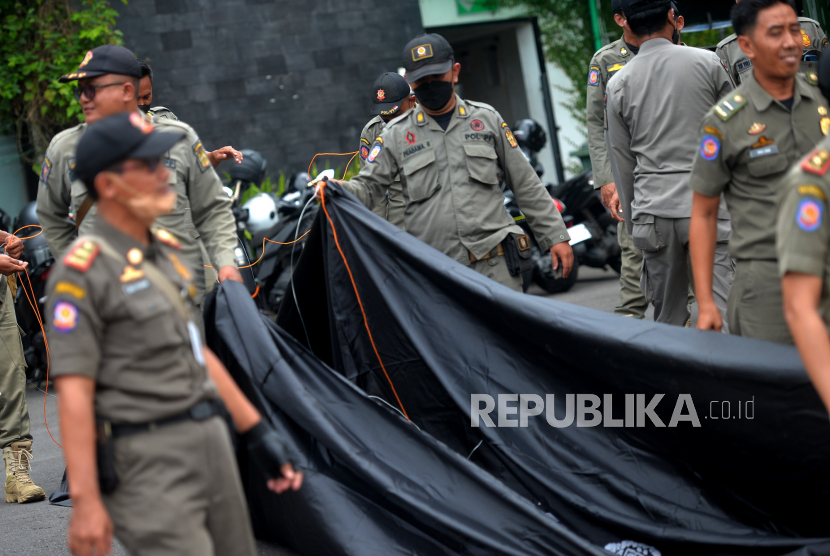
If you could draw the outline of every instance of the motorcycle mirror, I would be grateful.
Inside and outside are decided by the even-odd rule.
[[[329,169],[323,171],[318,174],[314,181],[317,182],[317,181],[321,181],[324,179],[333,179],[335,176],[335,170],[333,169]]]
[[[233,197],[234,193],[234,192],[231,188],[227,186],[223,186],[223,190],[228,197],[231,198]]]

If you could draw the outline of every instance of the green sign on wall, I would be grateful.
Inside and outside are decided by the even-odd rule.
[[[461,15],[485,12],[496,11],[495,1],[491,0],[456,0],[457,10],[458,14]]]

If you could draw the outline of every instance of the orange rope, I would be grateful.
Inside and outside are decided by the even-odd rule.
[[[41,315],[35,302],[34,304],[35,296],[29,275],[27,268],[25,272],[31,293],[31,297],[26,289],[19,272],[16,273],[21,286],[32,308],[41,329],[47,356],[46,386],[44,393],[44,401],[43,408],[44,422],[48,433],[53,442],[62,449],[62,445],[55,440],[49,428],[46,413],[46,404],[48,397],[50,362],[51,357],[47,339]],[[43,233],[43,227],[36,225],[28,225],[22,227],[13,233],[14,237],[20,231],[25,228],[32,227],[39,227],[41,231],[33,236],[18,239],[22,240],[34,238]],[[5,249],[7,253],[8,244]]]
[[[310,163],[308,169],[308,173],[310,176],[312,166],[315,159],[319,156],[339,156],[356,155],[358,151],[353,152],[343,153],[319,153],[315,154]],[[348,169],[348,164],[347,167]]]
[[[348,273],[361,310],[364,322],[371,344],[383,371],[403,414],[410,423],[411,421],[403,406],[392,381],[387,371],[374,341],[368,322],[365,310],[362,303],[352,272],[346,258],[340,245],[334,224],[326,208],[325,201],[325,182],[322,182],[321,193],[322,206],[327,219],[332,228],[333,235],[335,243],[342,258]]]
[[[346,166],[346,168],[344,171],[343,178],[344,180],[348,172],[349,167],[354,159],[355,159],[358,153],[356,151],[349,161]]]
[[[251,264],[238,267],[238,269],[244,269],[249,268],[254,266],[260,262],[264,255],[265,243],[266,241],[272,243],[280,245],[290,245],[297,242],[307,235],[311,231],[310,229],[301,236],[294,240],[290,242],[277,242],[263,237],[263,244],[262,253],[259,258],[255,262]],[[216,268],[210,265],[202,265],[206,268]]]

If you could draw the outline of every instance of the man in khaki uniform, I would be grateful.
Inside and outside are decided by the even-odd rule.
[[[37,201],[37,213],[50,249],[56,257],[62,256],[77,233],[86,234],[92,227],[96,210],[88,196],[86,187],[76,177],[74,151],[88,124],[118,112],[139,112],[136,103],[137,87],[131,80],[139,81],[141,74],[140,63],[130,51],[120,46],[106,45],[88,52],[77,72],[61,77],[62,82],[79,80],[78,96],[87,122],[59,133],[50,143],[43,164]],[[205,275],[201,251],[197,240],[201,237],[213,262],[218,269],[218,280],[233,279],[241,282],[233,252],[237,244],[236,227],[229,200],[200,140],[193,129],[186,124],[163,117],[156,117],[151,121],[160,128],[186,133],[187,139],[171,148],[163,164],[171,171],[169,179],[178,196],[176,207],[172,213],[161,217],[158,224],[172,233],[181,244],[185,261],[193,273],[197,289],[197,302],[201,305],[205,290]],[[74,221],[68,217],[70,212],[74,214]]]
[[[404,78],[395,72],[388,72],[381,75],[375,82],[372,89],[372,113],[374,117],[366,124],[361,133],[358,157],[360,169],[364,167],[372,145],[376,138],[380,136],[388,122],[406,113],[414,104],[410,89]],[[387,191],[387,196],[380,198],[371,211],[402,229],[405,229],[404,219],[405,202],[399,175]]]
[[[92,123],[78,144],[75,172],[101,210],[89,233],[79,237],[55,264],[48,283],[47,331],[52,354],[52,371],[60,397],[59,414],[73,510],[68,531],[69,550],[74,554],[109,554],[113,532],[133,555],[254,556],[256,551],[245,500],[226,424],[220,416],[222,399],[247,446],[250,458],[270,479],[268,486],[276,492],[300,488],[302,475],[294,471],[281,440],[242,393],[216,356],[203,345],[196,318],[193,278],[172,235],[161,229],[151,235],[150,226],[177,203],[161,156],[188,136],[184,131],[160,133],[135,112],[115,114]]]
[[[688,259],[689,227],[692,199],[688,183],[696,151],[697,137],[695,130],[714,102],[734,87],[730,77],[718,58],[711,52],[672,44],[677,34],[677,18],[669,0],[624,0],[623,8],[628,26],[641,41],[638,55],[610,79],[607,90],[608,143],[613,172],[626,222],[636,247],[644,250],[641,284],[647,299],[654,304],[655,321],[682,326],[690,321],[688,299],[691,280],[691,267]],[[731,278],[731,263],[728,258],[728,214],[722,210],[723,227],[715,271],[718,299],[724,312]]]
[[[25,503],[45,499],[45,493],[39,486],[35,485],[30,476],[30,464],[33,438],[30,432],[30,423],[26,399],[26,363],[15,314],[14,299],[10,282],[18,272],[25,273],[27,264],[16,259],[22,254],[23,243],[11,234],[0,230],[0,298],[0,372],[0,440],[5,466],[5,502]]]
[[[742,49],[738,42],[738,34],[734,33],[717,44],[716,53],[727,65],[736,83],[741,84],[751,73],[753,62]],[[818,54],[824,51],[828,44],[828,40],[824,32],[816,21],[805,17],[797,17],[800,25],[799,40],[802,56],[809,54]],[[799,68],[802,73],[816,73],[818,63],[814,61],[802,61]]]
[[[800,75],[798,61],[801,50],[801,31],[795,11],[787,0],[744,0],[732,10],[732,23],[738,34],[738,41],[753,63],[753,71],[744,75],[742,85],[716,105],[706,116],[700,128],[702,137],[689,186],[694,190],[691,249],[699,310],[698,329],[721,331],[723,320],[712,299],[711,286],[718,208],[723,193],[732,219],[732,232],[729,247],[731,257],[736,260],[736,272],[728,303],[727,320],[730,333],[780,343],[793,343],[783,313],[773,226],[782,189],[781,181],[792,164],[806,154],[830,128],[827,104],[816,86],[817,74]]]
[[[602,48],[594,54],[589,67],[587,94],[587,116],[588,142],[595,188],[601,189],[603,203],[611,210],[610,202],[617,194],[605,140],[605,99],[607,83],[612,76],[638,53],[640,41],[626,28],[620,0],[612,0],[612,7],[616,23],[623,28],[623,36],[618,40]],[[648,305],[640,285],[642,262],[642,251],[634,247],[632,238],[620,216],[616,211],[612,209],[611,214],[618,221],[618,241],[621,248],[622,263],[620,281],[620,305],[615,308],[615,314],[643,319]]]
[[[348,182],[338,182],[371,208],[400,174],[406,204],[405,223],[408,232],[457,261],[517,291],[522,291],[521,267],[508,268],[509,261],[530,260],[530,241],[505,210],[498,177],[500,167],[532,229],[543,252],[550,250],[554,270],[561,266],[566,277],[571,270],[573,256],[564,222],[535,172],[517,147],[518,143],[499,113],[486,104],[463,100],[453,93],[461,65],[454,62],[452,46],[438,34],[418,36],[405,46],[403,55],[407,82],[412,86],[419,105],[403,116],[392,121],[374,143],[359,175]]]

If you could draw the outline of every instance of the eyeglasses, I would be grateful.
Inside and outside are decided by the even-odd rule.
[[[108,169],[109,172],[121,173],[126,170],[132,170],[146,168],[151,173],[155,173],[162,160],[161,158],[143,158],[141,159],[135,159],[133,164],[128,165],[128,162],[120,163]]]
[[[117,82],[119,83],[114,83],[99,85],[87,85],[83,87],[76,87],[73,91],[74,97],[79,101],[83,94],[89,100],[94,100],[96,93],[96,89],[104,88],[106,87],[125,84],[127,82]]]

